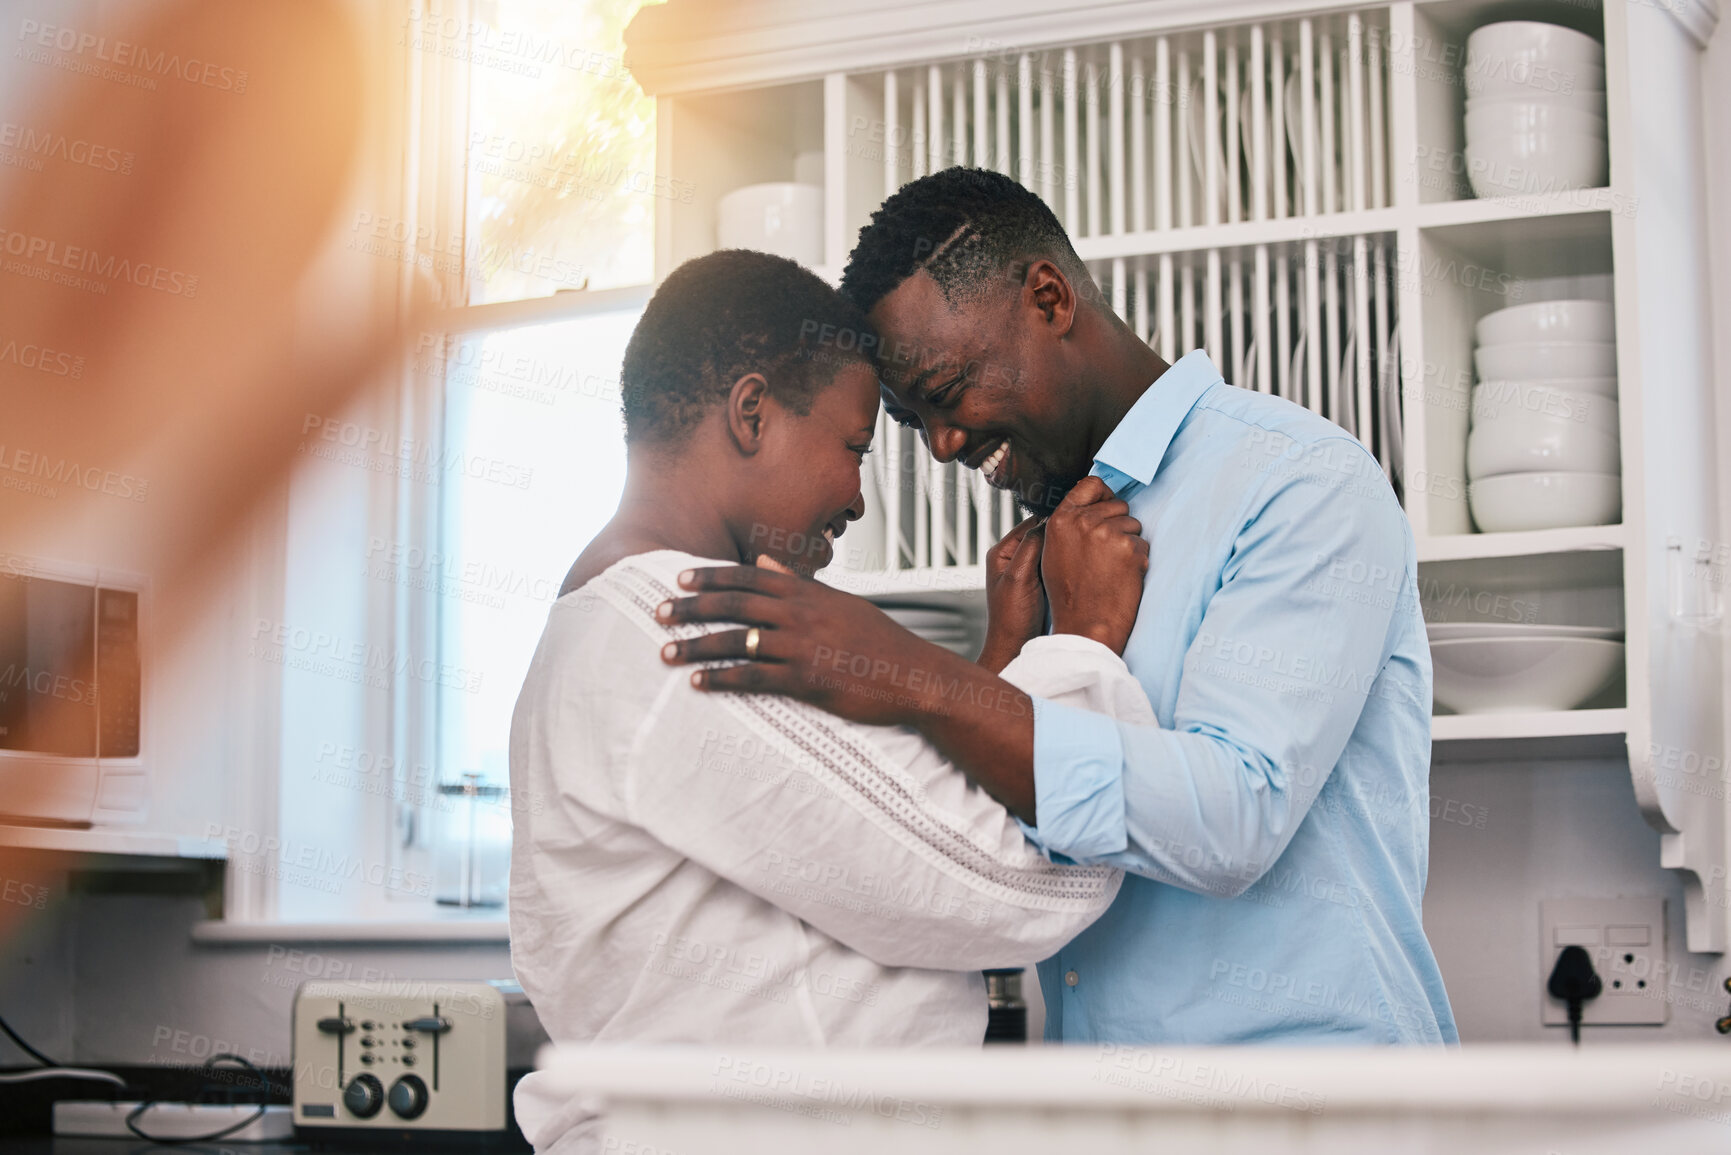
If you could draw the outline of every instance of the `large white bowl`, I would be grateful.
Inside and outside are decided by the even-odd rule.
[[[717,209],[717,247],[751,249],[783,256],[813,268],[823,263],[823,189],[819,186],[789,182],[773,182],[742,187],[721,197]]]
[[[1508,307],[1487,314],[1475,324],[1475,337],[1479,346],[1503,343],[1568,340],[1572,341],[1615,342],[1613,307],[1609,302],[1586,299],[1571,299],[1536,302]]]
[[[1566,94],[1543,92],[1529,89],[1521,92],[1505,92],[1468,98],[1465,105],[1467,112],[1509,103],[1528,103],[1550,105],[1592,115],[1603,121],[1607,114],[1607,99],[1603,89],[1579,90]]]
[[[1592,638],[1547,636],[1543,637],[1486,637],[1432,642],[1433,696],[1437,704],[1459,713],[1502,713],[1574,709],[1608,686],[1622,667],[1625,653],[1623,642]]]
[[[1530,387],[1535,386],[1562,390],[1568,392],[1599,397],[1614,402],[1618,395],[1618,381],[1615,376],[1578,378],[1546,377],[1524,380],[1483,380],[1480,385],[1493,385],[1512,387]]]
[[[1566,93],[1604,88],[1604,49],[1602,43],[1580,32],[1552,24],[1530,21],[1510,21],[1485,25],[1468,35],[1462,81],[1469,96],[1525,91]]]
[[[1546,382],[1488,381],[1472,388],[1471,399],[1472,428],[1477,429],[1508,420],[1517,420],[1527,417],[1540,417],[1582,426],[1614,438],[1620,436],[1620,408],[1616,400],[1597,394],[1559,388]]]
[[[1560,378],[1581,378],[1614,376],[1617,372],[1615,342],[1562,341],[1500,342],[1479,345],[1473,353],[1480,380],[1530,380]]]
[[[1603,116],[1565,104],[1538,101],[1513,100],[1470,106],[1465,113],[1466,142],[1469,146],[1478,141],[1492,140],[1517,134],[1539,133],[1552,134],[1590,134],[1602,140],[1606,137],[1606,121]]]
[[[1481,532],[1518,532],[1566,527],[1616,524],[1621,515],[1621,479],[1617,474],[1550,472],[1509,473],[1468,482],[1468,503],[1473,520]]]
[[[1604,136],[1590,133],[1553,131],[1510,134],[1468,139],[1465,149],[1468,179],[1476,197],[1487,198],[1522,195],[1539,196],[1568,190],[1604,187],[1608,174],[1608,155]]]
[[[1473,481],[1513,473],[1553,471],[1583,473],[1616,473],[1620,471],[1620,452],[1618,439],[1584,423],[1522,411],[1478,424],[1469,435],[1467,445],[1467,477]]]

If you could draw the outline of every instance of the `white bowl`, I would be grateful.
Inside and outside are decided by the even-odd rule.
[[[1483,380],[1480,385],[1499,385],[1505,391],[1511,387],[1530,387],[1535,386],[1598,397],[1613,401],[1618,397],[1618,380],[1615,376],[1570,378],[1558,377],[1543,377],[1524,380]]]
[[[1552,472],[1509,473],[1468,482],[1468,503],[1473,520],[1481,532],[1517,532],[1576,526],[1592,526],[1616,524],[1621,515],[1621,479],[1617,474]]]
[[[787,182],[774,182],[742,187],[721,197],[717,209],[717,247],[751,249],[783,256],[813,268],[823,263],[823,189],[819,186]]]
[[[1549,636],[1545,637],[1484,637],[1432,642],[1433,697],[1438,704],[1458,713],[1502,713],[1574,709],[1608,686],[1624,664],[1624,643],[1605,639]]]
[[[1505,414],[1498,419],[1479,423],[1469,434],[1467,445],[1467,476],[1471,481],[1507,474],[1548,471],[1580,473],[1616,473],[1620,471],[1620,450],[1617,438],[1581,422],[1523,411]]]
[[[1426,630],[1431,643],[1477,638],[1498,637],[1566,637],[1620,640],[1624,632],[1621,627],[1595,626],[1554,625],[1502,622],[1426,622]]]
[[[1607,102],[1604,90],[1600,89],[1581,89],[1565,94],[1528,89],[1517,92],[1503,92],[1469,97],[1465,103],[1466,112],[1513,103],[1526,103],[1553,106],[1592,115],[1604,121],[1607,114]]]
[[[1604,187],[1608,174],[1608,154],[1603,134],[1556,132],[1519,133],[1468,139],[1465,149],[1468,179],[1476,197],[1487,198],[1520,195],[1543,195],[1567,190]]]
[[[1566,340],[1570,341],[1615,342],[1614,311],[1610,302],[1582,299],[1534,302],[1501,309],[1487,314],[1476,323],[1475,336],[1478,345]]]
[[[1614,342],[1571,341],[1499,342],[1479,345],[1473,353],[1480,380],[1530,380],[1560,378],[1594,378],[1616,375],[1616,346]]]
[[[1462,77],[1468,96],[1490,95],[1507,92],[1535,91],[1561,93],[1604,88],[1604,45],[1587,35],[1558,25],[1529,21],[1511,21],[1485,25],[1468,35]]]
[[[1485,382],[1473,388],[1471,395],[1472,428],[1477,429],[1509,420],[1517,420],[1528,417],[1545,418],[1584,427],[1614,438],[1620,436],[1620,408],[1616,400],[1599,394],[1560,388],[1545,382],[1529,382],[1503,380]]]
[[[1511,100],[1469,106],[1465,115],[1466,141],[1470,147],[1474,142],[1530,133],[1594,135],[1603,140],[1606,136],[1606,119],[1601,115],[1566,104],[1525,100]]]

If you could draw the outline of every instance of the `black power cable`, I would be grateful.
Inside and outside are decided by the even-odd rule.
[[[216,1054],[205,1060],[199,1069],[212,1073],[218,1063],[229,1062],[238,1064],[250,1071],[259,1079],[260,1097],[256,1112],[247,1118],[220,1130],[199,1136],[179,1137],[160,1137],[149,1134],[138,1126],[138,1120],[158,1101],[150,1100],[141,1103],[127,1115],[125,1122],[128,1129],[138,1137],[160,1145],[178,1145],[213,1141],[224,1138],[246,1128],[264,1117],[268,1109],[271,1084],[262,1071],[252,1063],[239,1055],[225,1052]]]
[[[209,1074],[221,1063],[236,1063],[252,1073],[259,1082],[259,1099],[256,1112],[244,1120],[208,1134],[178,1138],[154,1136],[141,1129],[137,1123],[151,1107],[158,1105],[157,1099],[142,1102],[126,1116],[125,1124],[132,1133],[142,1139],[160,1145],[177,1145],[216,1141],[244,1129],[265,1116],[269,1105],[272,1085],[268,1077],[253,1063],[238,1055],[223,1052],[211,1056],[202,1063],[199,1069]],[[125,1087],[125,1081],[107,1072],[83,1071],[63,1067],[32,1046],[14,1031],[4,1018],[0,1016],[0,1029],[10,1040],[44,1067],[57,1072],[64,1070],[70,1077],[105,1078]],[[212,1085],[207,1083],[207,1092]]]
[[[32,1046],[14,1031],[2,1016],[0,1019],[0,1029],[13,1043],[43,1066],[52,1067],[58,1067],[62,1065],[49,1058]]]

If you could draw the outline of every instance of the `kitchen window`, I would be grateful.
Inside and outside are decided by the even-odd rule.
[[[270,921],[415,920],[457,916],[499,920],[512,811],[545,803],[507,796],[510,713],[548,612],[570,563],[613,513],[623,480],[624,450],[618,374],[625,345],[651,291],[657,198],[671,193],[655,178],[655,108],[623,66],[623,29],[646,0],[478,0],[454,4],[416,0],[385,33],[406,62],[400,204],[369,204],[362,210],[413,222],[417,239],[396,255],[406,293],[456,305],[413,336],[409,359],[395,383],[339,419],[424,450],[408,456],[419,468],[366,469],[310,459],[291,482],[283,620],[289,631],[336,638],[360,661],[284,665],[280,784],[272,826],[287,854],[240,877],[230,893],[253,893],[230,916]]]

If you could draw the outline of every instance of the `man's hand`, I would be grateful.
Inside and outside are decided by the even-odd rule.
[[[1047,601],[1041,581],[1040,564],[1044,517],[1036,515],[1025,519],[988,551],[985,561],[989,626],[977,663],[996,674],[1017,656],[1025,642],[1043,633],[1046,622]]]
[[[744,626],[667,644],[662,655],[671,665],[732,659],[743,664],[694,672],[694,685],[703,690],[782,694],[857,722],[881,725],[905,724],[920,713],[944,708],[943,700],[962,679],[971,679],[974,699],[986,683],[1010,688],[971,662],[904,629],[870,601],[812,580],[782,572],[771,566],[699,568],[681,576],[681,585],[696,595],[664,603],[656,616],[665,623],[735,623]],[[748,627],[759,629],[755,656],[748,655]]]
[[[865,725],[911,725],[1018,817],[1034,822],[1032,703],[1026,694],[979,665],[908,632],[866,599],[766,566],[697,568],[680,575],[680,586],[695,595],[671,600],[656,609],[657,620],[667,623],[728,623],[743,626],[666,644],[661,657],[671,665],[733,660],[737,665],[693,671],[692,682],[698,690],[781,694]],[[758,629],[755,653],[748,653],[749,626]]]
[[[1092,638],[1121,654],[1135,622],[1149,564],[1150,544],[1140,536],[1141,523],[1129,515],[1128,504],[1116,498],[1102,479],[1090,476],[1074,486],[1046,522],[1041,562],[1043,585],[1051,606],[1054,633],[1070,633]]]

